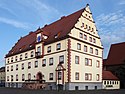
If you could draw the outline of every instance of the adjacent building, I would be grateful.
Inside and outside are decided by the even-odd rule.
[[[109,53],[107,59],[104,60],[104,70],[106,70],[111,71],[117,78],[118,76],[118,78],[120,81],[120,88],[125,88],[125,49],[124,51],[125,46],[125,42],[123,42],[121,43],[113,44],[111,45]]]
[[[0,87],[4,87],[5,85],[5,67],[1,67],[0,70]]]
[[[5,58],[6,60],[6,87],[22,87],[22,84],[27,80],[45,80],[47,87],[44,89],[53,90],[59,89],[66,90],[75,90],[102,89],[102,62],[103,58],[102,56],[103,52],[103,48],[95,23],[93,19],[92,13],[90,9],[88,4],[87,3],[86,7],[78,11],[67,16],[64,16],[55,22],[52,23],[41,28],[38,28],[35,32],[31,32],[27,35],[19,39],[18,41],[12,48],[8,53]]]
[[[109,71],[107,71],[103,70],[102,75],[103,73],[103,89],[120,89],[120,82],[118,78]]]

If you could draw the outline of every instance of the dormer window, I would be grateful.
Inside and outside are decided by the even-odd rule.
[[[37,42],[40,42],[41,40],[41,36],[38,36],[37,38]]]
[[[21,49],[20,47],[19,51],[23,50]]]

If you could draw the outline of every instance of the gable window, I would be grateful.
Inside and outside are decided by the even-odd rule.
[[[96,43],[96,39],[94,37],[93,39],[93,43]]]
[[[16,70],[18,70],[18,63],[16,66]]]
[[[47,50],[48,53],[51,52],[51,46],[49,46]]]
[[[34,55],[34,52],[32,50],[31,52],[31,57],[35,56]]]
[[[31,73],[28,73],[28,80],[31,80]]]
[[[77,43],[77,49],[80,50],[81,50],[81,44],[79,43]]]
[[[92,29],[91,28],[89,25],[88,31]]]
[[[85,65],[88,66],[92,66],[92,59],[85,58]]]
[[[39,55],[41,55],[41,46],[37,47],[38,56]]]
[[[87,80],[91,81],[92,79],[92,74],[90,73],[85,73],[85,80]]]
[[[46,59],[43,59],[42,64],[43,67],[46,66]]]
[[[18,81],[18,75],[16,75],[16,81]]]
[[[28,62],[28,69],[32,68],[31,67],[31,62]]]
[[[22,75],[22,81],[26,80],[25,79],[25,75],[23,73]]]
[[[84,45],[84,52],[87,52],[87,47],[88,46]]]
[[[89,27],[86,25],[85,29],[87,29]]]
[[[24,68],[24,63],[22,63],[22,71]]]
[[[100,66],[100,61],[98,59],[96,62],[96,67],[99,68]]]
[[[75,64],[79,64],[79,56],[75,56]]]
[[[53,80],[53,73],[50,73],[49,76],[49,80]]]
[[[99,74],[96,75],[96,80],[99,81]]]
[[[41,37],[40,34],[37,38],[37,42],[40,42],[41,41]]]
[[[58,43],[57,46],[57,50],[60,50],[61,48],[61,43]]]
[[[60,56],[59,57],[59,63],[62,63],[60,64],[64,63],[64,55]]]
[[[79,80],[79,72],[76,72],[75,75],[75,80]]]
[[[92,28],[92,33],[94,30],[94,28]]]
[[[13,62],[13,56],[11,59],[11,62]]]
[[[11,71],[13,71],[13,64],[11,67]]]
[[[25,53],[25,58],[28,58],[28,53]]]
[[[92,37],[89,37],[89,41],[92,42]]]
[[[38,61],[35,61],[35,68],[39,67],[38,66]]]
[[[20,60],[22,60],[22,53],[20,56]]]
[[[58,80],[61,80],[62,76],[62,72],[59,71],[58,74]]]
[[[98,49],[95,49],[95,54],[98,55]]]
[[[79,33],[79,37],[82,38],[83,38],[83,33]]]
[[[84,39],[87,40],[87,36],[88,35],[84,34]]]
[[[91,46],[90,48],[90,52],[92,55],[93,51],[93,48]]]
[[[49,65],[53,65],[53,58],[50,58],[49,61]]]

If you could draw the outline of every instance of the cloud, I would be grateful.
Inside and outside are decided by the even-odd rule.
[[[0,17],[0,23],[3,23],[11,25],[17,28],[30,29],[30,24],[22,22],[20,22],[15,20],[2,17]]]
[[[119,5],[125,5],[125,1],[121,1],[120,3],[119,1]]]
[[[123,11],[118,11],[116,12],[107,14],[103,14],[99,15],[96,19],[97,26],[99,30],[99,32],[104,48],[104,58],[106,58],[111,44],[122,42],[124,42],[125,40],[124,41],[125,37],[125,17]]]

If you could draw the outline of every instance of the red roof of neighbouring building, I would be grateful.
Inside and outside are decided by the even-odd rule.
[[[108,56],[106,60],[105,59],[103,64],[106,65],[116,65],[125,64],[125,42],[122,43],[114,44],[111,45],[110,50]]]
[[[53,23],[48,25],[46,25],[42,28],[39,29],[34,32],[29,33],[27,36],[20,38],[16,44],[12,48],[6,56],[6,57],[20,53],[26,51],[30,49],[34,49],[35,48],[36,34],[37,33],[38,33],[40,29],[44,32],[42,33],[48,36],[48,39],[44,41],[46,42],[44,43],[50,43],[54,41],[56,41],[62,38],[66,37],[66,36],[71,30],[74,26],[75,24],[78,20],[78,19],[82,14],[85,9],[85,8],[82,9],[68,16],[64,16],[60,19]],[[56,35],[58,35],[58,38],[55,38]]]
[[[118,78],[109,71],[107,71],[103,70],[102,75],[102,79],[105,80],[120,80]]]

